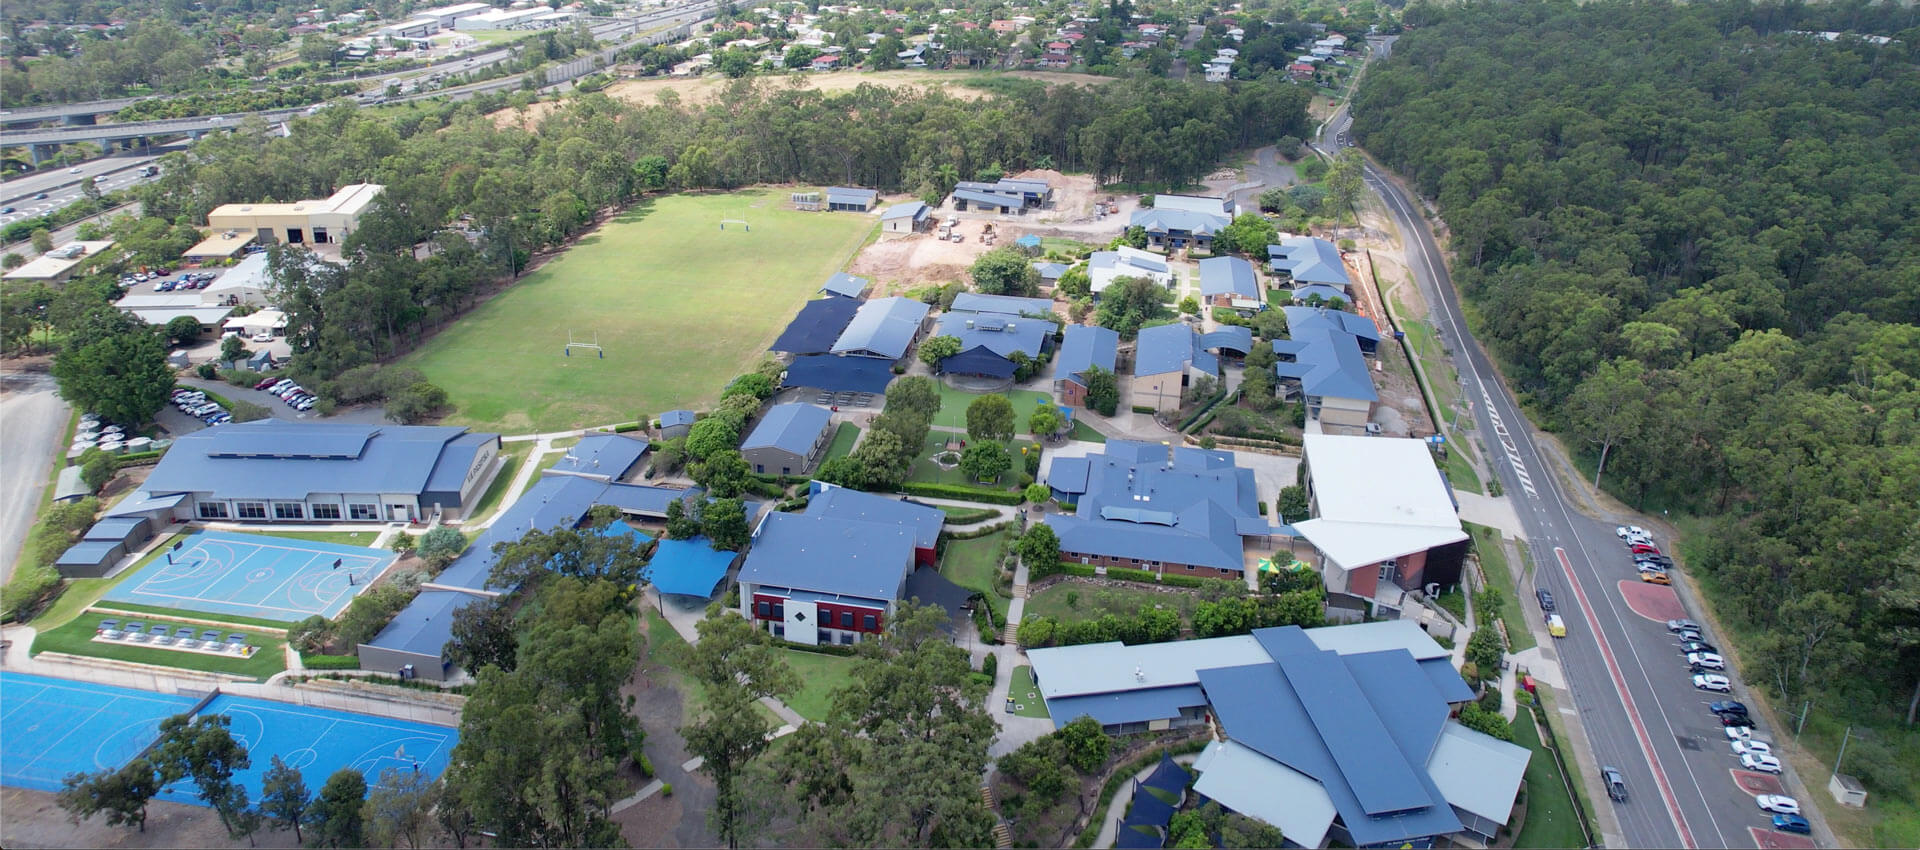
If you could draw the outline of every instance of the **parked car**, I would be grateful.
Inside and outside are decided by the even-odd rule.
[[[1743,713],[1741,714],[1726,714],[1718,716],[1723,727],[1751,727],[1755,726],[1754,721],[1747,715]]]
[[[1623,803],[1628,800],[1628,794],[1622,774],[1617,768],[1610,766],[1602,766],[1603,779],[1609,796],[1613,801]]]
[[[254,386],[254,390],[264,390],[281,380],[269,377],[263,379]]]
[[[1536,595],[1540,606],[1543,612],[1548,613],[1553,613],[1556,609],[1554,598],[1548,590],[1543,588],[1536,590]]]
[[[317,398],[309,396],[304,398],[294,405],[296,409],[304,412],[313,408],[317,403]]]
[[[1778,774],[1783,770],[1780,761],[1770,754],[1747,753],[1740,757],[1741,766],[1749,770],[1773,774]]]
[[[1630,551],[1635,554],[1662,554],[1658,548],[1649,543],[1633,543],[1630,547]]]
[[[1765,755],[1772,755],[1770,745],[1766,742],[1747,739],[1729,743],[1734,755],[1743,755],[1749,753]]]
[[[1731,692],[1731,682],[1726,676],[1714,674],[1695,674],[1693,678],[1693,683],[1696,688],[1703,690],[1717,692]]]
[[[1721,700],[1709,703],[1709,710],[1715,715],[1737,714],[1744,715],[1748,714],[1748,709],[1743,703],[1732,700]]]
[[[274,338],[271,332],[263,331],[251,337],[252,341],[258,343],[268,343],[272,342]]]
[[[1671,585],[1671,578],[1663,571],[1659,571],[1643,569],[1639,573],[1640,580],[1644,582],[1660,585]]]
[[[1710,653],[1719,653],[1716,646],[1703,641],[1691,641],[1682,643],[1680,651],[1684,654],[1703,652]]]
[[[1811,833],[1810,823],[1802,816],[1798,814],[1776,814],[1772,819],[1773,828],[1778,831],[1806,835]]]
[[[1677,619],[1667,621],[1667,626],[1670,632],[1693,631],[1698,632],[1701,628],[1691,620],[1683,619]]]
[[[1694,652],[1687,655],[1688,665],[1711,670],[1725,670],[1724,660],[1719,654],[1708,652]]]
[[[1695,629],[1682,630],[1679,634],[1679,639],[1683,642],[1704,642],[1704,636],[1699,630]]]
[[[1744,725],[1724,727],[1724,732],[1726,736],[1730,741],[1734,742],[1750,740],[1753,733],[1752,727]]]
[[[1666,568],[1671,568],[1674,563],[1670,557],[1663,555],[1644,554],[1634,555],[1634,561],[1638,564],[1654,564]]]

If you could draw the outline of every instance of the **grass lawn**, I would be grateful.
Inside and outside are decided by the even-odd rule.
[[[253,530],[242,530],[237,533],[302,540],[314,542],[354,546],[370,546],[379,535],[375,532],[368,531],[354,532],[321,532],[299,531]]]
[[[1501,543],[1499,531],[1489,527],[1470,523],[1462,523],[1472,537],[1488,581],[1501,591],[1502,601],[1498,615],[1506,622],[1513,652],[1518,652],[1535,646],[1536,642],[1528,626],[1527,617],[1510,569],[1506,551]]]
[[[1018,716],[1034,718],[1050,718],[1043,701],[1037,695],[1038,690],[1033,677],[1033,672],[1031,666],[1024,665],[1014,668],[1008,693],[1017,707],[1013,713]]]
[[[853,448],[858,438],[860,431],[858,426],[849,422],[843,422],[838,425],[834,437],[821,462],[849,455]]]
[[[251,658],[206,655],[133,644],[94,642],[93,638],[98,619],[90,616],[78,618],[59,628],[37,634],[32,649],[33,654],[49,651],[201,671],[235,674],[264,679],[285,669],[285,639],[263,633],[238,630],[247,635],[248,643],[260,648]],[[164,624],[174,628],[184,625],[165,621],[150,621],[147,625]],[[195,632],[203,631],[204,627],[194,625]]]
[[[1517,848],[1560,848],[1586,846],[1587,840],[1580,827],[1577,814],[1552,754],[1544,747],[1538,734],[1536,724],[1530,721],[1528,713],[1524,711],[1513,726],[1514,743],[1528,748],[1532,755],[1525,773],[1527,794],[1525,822],[1513,845]]]
[[[463,520],[462,525],[471,527],[487,519],[499,507],[501,500],[517,474],[531,448],[531,443],[506,444],[501,454],[501,468],[478,503]]]
[[[1085,242],[1061,237],[1041,237],[1041,248],[1042,254],[1057,253],[1068,255],[1075,255],[1094,250],[1095,246]]]
[[[991,508],[978,508],[955,505],[937,505],[946,515],[945,523],[960,525],[979,523],[1000,516],[999,512]]]
[[[948,386],[943,382],[936,382],[942,401],[942,408],[934,418],[933,425],[965,429],[966,425],[966,410],[973,400],[985,394],[965,392]],[[996,394],[1006,396],[1013,405],[1016,432],[1025,432],[1027,421],[1037,405],[1052,404],[1052,396],[1047,393],[1028,390],[1012,390]]]
[[[221,613],[214,613],[114,600],[99,600],[88,609],[91,615],[106,616],[118,616],[148,614],[189,620],[204,621],[242,626],[253,626],[283,630],[289,628],[296,620],[282,620]]]
[[[1002,545],[1012,537],[1011,529],[1002,531],[972,539],[956,539],[948,541],[940,566],[942,574],[955,584],[982,593],[990,605],[1003,616],[1011,600],[999,595],[995,585]]]
[[[1075,419],[1069,438],[1073,440],[1097,443],[1103,443],[1107,442],[1107,437],[1082,420]]]
[[[948,432],[934,431],[929,433],[926,444],[914,462],[907,477],[908,481],[916,482],[988,487],[1009,487],[1018,483],[1025,469],[1019,442],[1008,444],[1007,449],[1012,464],[1010,468],[999,476],[998,482],[989,484],[975,481],[957,465],[950,469],[943,469],[932,460],[934,456],[946,450],[948,440],[964,441],[964,435]]]
[[[1121,616],[1128,616],[1155,606],[1166,606],[1178,611],[1184,620],[1188,620],[1200,599],[1196,594],[1180,592],[1170,593],[1122,587],[1104,587],[1073,582],[1066,582],[1050,586],[1029,596],[1025,609],[1025,617],[1046,616],[1062,622],[1090,620],[1109,613]]]
[[[840,268],[875,225],[869,217],[798,212],[786,209],[786,194],[763,190],[664,197],[636,205],[445,330],[402,361],[447,390],[456,410],[447,422],[512,433],[555,430],[632,420],[639,412],[706,407],[716,400],[727,379],[750,368],[821,281]],[[597,338],[607,357],[561,356],[570,333],[575,340]],[[753,230],[719,229],[721,219],[750,219]]]
[[[1442,463],[1442,467],[1453,487],[1460,490],[1483,494],[1485,490],[1478,476],[1460,448],[1465,443],[1448,443],[1448,452]]]
[[[789,707],[806,719],[817,722],[824,722],[831,707],[832,694],[852,681],[850,674],[855,658],[789,649],[784,654],[785,660],[802,681],[802,688],[784,701]]]

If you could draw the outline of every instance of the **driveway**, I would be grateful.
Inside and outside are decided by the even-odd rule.
[[[1266,146],[1255,151],[1254,162],[1244,168],[1246,180],[1233,195],[1238,209],[1258,210],[1258,197],[1268,188],[1293,186],[1298,180],[1294,166],[1282,160],[1273,146]]]
[[[58,395],[55,383],[49,374],[37,372],[10,372],[0,376],[0,413],[6,447],[6,461],[0,465],[0,584],[10,578],[20,550],[34,518],[54,457],[64,457],[65,450],[60,448],[71,409]]]

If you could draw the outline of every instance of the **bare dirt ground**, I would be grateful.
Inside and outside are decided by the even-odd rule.
[[[764,86],[809,89],[826,93],[844,92],[868,84],[889,88],[934,87],[955,98],[973,100],[985,98],[990,92],[964,84],[979,77],[975,75],[924,71],[888,71],[884,72],[843,72],[758,78]],[[708,100],[719,94],[734,81],[717,74],[700,77],[627,80],[612,84],[605,91],[616,99],[637,104],[653,104],[664,93],[671,92],[685,103],[696,103]],[[523,111],[508,109],[495,113],[495,119],[502,127],[517,123],[532,130],[540,120],[563,104],[565,100],[557,102],[545,101],[531,105]],[[1003,75],[1054,84],[1095,85],[1104,83],[1107,79],[1086,75],[1051,72],[1021,71]]]
[[[150,803],[145,831],[106,826],[103,818],[95,818],[75,826],[57,805],[53,793],[6,787],[0,794],[0,844],[8,848],[232,848],[249,846],[246,841],[231,839],[211,809],[168,802]],[[253,837],[253,846],[261,848],[298,848],[293,832],[272,832],[264,829]]]

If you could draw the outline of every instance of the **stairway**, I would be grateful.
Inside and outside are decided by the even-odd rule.
[[[990,811],[995,813],[996,821],[993,831],[996,848],[1009,848],[1013,847],[1010,829],[1006,822],[998,818],[997,806],[992,789],[990,785],[983,785],[980,789],[983,802]]]

